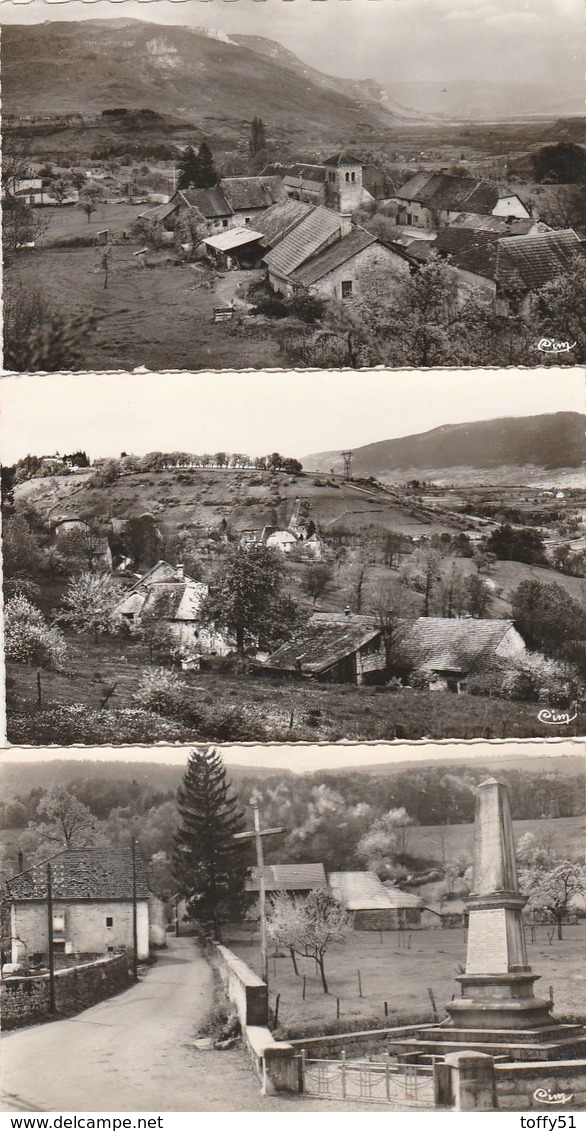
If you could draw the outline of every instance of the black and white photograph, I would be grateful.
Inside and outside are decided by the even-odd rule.
[[[406,747],[195,747],[188,750],[5,751],[1,765],[0,840],[4,1089],[13,1112],[105,1111],[374,1112],[549,1112],[559,1104],[567,1117],[586,1106],[586,1001],[583,971],[586,905],[584,857],[584,752],[579,743]]]
[[[586,361],[586,168],[584,10],[582,0],[387,0],[208,3],[161,1],[31,3],[2,3],[4,366],[11,371],[302,369],[578,365]]]
[[[309,742],[566,738],[585,734],[586,451],[583,374],[575,370],[529,372],[410,374],[223,374],[6,376],[0,385],[3,509],[4,621],[8,741],[24,746],[218,742]]]

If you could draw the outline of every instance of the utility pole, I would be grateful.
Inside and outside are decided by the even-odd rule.
[[[48,934],[48,958],[49,980],[49,1010],[51,1014],[55,1014],[55,980],[54,957],[53,922],[53,908],[52,875],[50,862],[47,866],[47,912]]]
[[[254,830],[235,834],[233,840],[255,840],[257,866],[259,881],[259,904],[261,947],[261,972],[263,980],[268,987],[269,978],[266,921],[266,885],[264,871],[263,837],[284,834],[287,830],[283,827],[279,827],[262,830],[260,826],[260,818],[257,804],[252,805],[254,817]]]
[[[344,477],[346,481],[350,481],[352,476],[351,475],[351,465],[353,452],[350,450],[346,450],[341,453],[344,461]]]
[[[137,885],[136,862],[136,839],[133,835],[132,842],[132,918],[133,940],[133,980],[138,983],[138,936],[137,913]]]

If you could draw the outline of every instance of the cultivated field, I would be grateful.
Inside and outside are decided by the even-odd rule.
[[[280,993],[279,1026],[300,1025],[322,1021],[335,1022],[337,1009],[336,997],[340,998],[340,1032],[344,1032],[344,1023],[362,1017],[370,1019],[380,1018],[381,1026],[419,1018],[432,1019],[427,987],[432,988],[439,1011],[443,1013],[443,1005],[461,992],[454,979],[466,961],[466,932],[463,928],[445,929],[438,928],[399,932],[353,931],[345,944],[334,945],[326,956],[325,964],[330,994],[324,996],[314,960],[300,958],[298,962],[300,976],[296,978],[289,956],[271,957],[269,967],[271,1004],[274,1009],[276,995]],[[556,1015],[586,1016],[586,973],[581,959],[586,941],[586,922],[582,921],[576,926],[564,926],[564,940],[548,942],[553,929],[543,926],[535,928],[537,942],[531,943],[530,928],[526,931],[529,961],[541,978],[535,992],[548,996],[548,987],[552,985]],[[260,954],[256,934],[251,947],[249,934],[231,928],[223,942],[253,969],[260,974]],[[385,1022],[384,1001],[388,1002],[389,1020]],[[303,1001],[303,973],[306,977],[306,997]],[[362,998],[359,994],[358,969],[361,977]]]
[[[474,826],[470,824],[447,824],[436,826],[415,826],[408,831],[407,847],[409,854],[424,859],[447,860],[472,858]],[[586,836],[586,819],[583,815],[563,818],[514,821],[514,828],[516,843],[525,833],[532,833],[539,839],[546,839],[559,854],[574,859],[584,859]]]

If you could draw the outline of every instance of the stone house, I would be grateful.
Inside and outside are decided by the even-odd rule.
[[[53,946],[56,954],[91,955],[105,954],[133,947],[133,871],[132,850],[124,848],[90,848],[77,850],[65,850],[11,878],[6,885],[11,919],[12,963],[19,963],[38,955],[46,958],[48,948],[47,864],[51,865]],[[149,891],[143,862],[136,857],[136,885],[138,956],[142,961],[149,956]]]
[[[341,212],[352,212],[361,205],[389,199],[393,196],[395,189],[389,178],[374,165],[362,163],[358,157],[348,151],[338,152],[321,164],[312,164],[297,162],[287,165],[274,164],[268,167],[264,172],[280,175],[286,194],[292,199],[310,204],[325,206]]]
[[[494,670],[524,654],[526,647],[523,639],[511,620],[485,620],[469,618],[453,618],[421,617],[406,627],[401,649],[411,668],[416,668],[427,677],[430,690],[459,692],[465,690],[467,678],[473,673]]]
[[[204,219],[204,230],[206,235],[213,235],[226,229],[240,227],[251,224],[270,207],[286,197],[280,176],[260,176],[222,178],[215,187],[204,189],[189,188],[176,190],[168,203],[147,211],[141,215],[153,219],[159,219],[167,228],[172,229],[176,215],[186,209],[195,209]]]
[[[297,678],[304,677],[330,683],[374,684],[384,681],[386,670],[386,654],[382,632],[373,618],[354,616],[347,614],[314,614],[305,629],[292,640],[275,651],[262,665],[265,671],[276,673],[288,673]]]
[[[489,180],[479,180],[466,176],[424,172],[416,173],[392,198],[399,208],[397,219],[397,224],[433,230],[441,228],[454,222],[462,213],[495,216],[507,219],[527,220],[531,218],[530,212],[517,195]]]
[[[231,650],[226,638],[212,628],[202,625],[199,616],[200,610],[209,588],[205,583],[197,581],[187,575],[182,565],[173,566],[161,559],[138,580],[115,607],[113,613],[127,620],[132,627],[139,629],[149,621],[159,622],[167,627],[175,640],[179,654],[186,660],[204,654],[225,655]]]
[[[421,911],[424,906],[423,900],[416,896],[401,891],[394,886],[383,884],[376,874],[370,871],[350,871],[328,873],[328,884],[333,895],[344,908],[352,915],[353,930],[394,930],[409,927],[417,927],[421,925]]]
[[[344,302],[364,300],[377,294],[384,298],[388,297],[394,285],[410,275],[410,259],[400,247],[384,243],[363,228],[352,228],[350,232],[335,243],[307,260],[289,276],[290,284],[304,286],[324,298],[332,298]]]

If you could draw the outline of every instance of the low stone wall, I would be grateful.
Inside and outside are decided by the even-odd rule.
[[[201,942],[213,967],[217,970],[229,1001],[236,1009],[240,1020],[243,1042],[249,1054],[254,1069],[261,1083],[263,1094],[273,1094],[279,1092],[297,1092],[301,1091],[299,1058],[291,1045],[285,1042],[277,1042],[268,1028],[268,989],[266,984],[241,960],[225,947],[202,936]]]
[[[305,1049],[310,1057],[340,1058],[342,1051],[356,1055],[364,1056],[392,1048],[393,1038],[402,1039],[432,1027],[437,1029],[437,1022],[428,1024],[418,1024],[357,1031],[306,1038],[289,1038],[289,1043],[298,1050]]]
[[[49,1012],[49,975],[19,976],[10,976],[3,981],[0,988],[0,1010],[3,1030],[9,1030],[52,1019],[56,1016],[68,1016],[73,1015],[123,990],[129,983],[128,956],[124,953],[81,965],[60,970],[55,973],[55,1015]]]
[[[586,1059],[572,1061],[524,1062],[513,1064],[495,1064],[495,1073],[498,1108],[504,1111],[527,1111],[534,1110],[554,1112],[569,1112],[586,1109]]]

